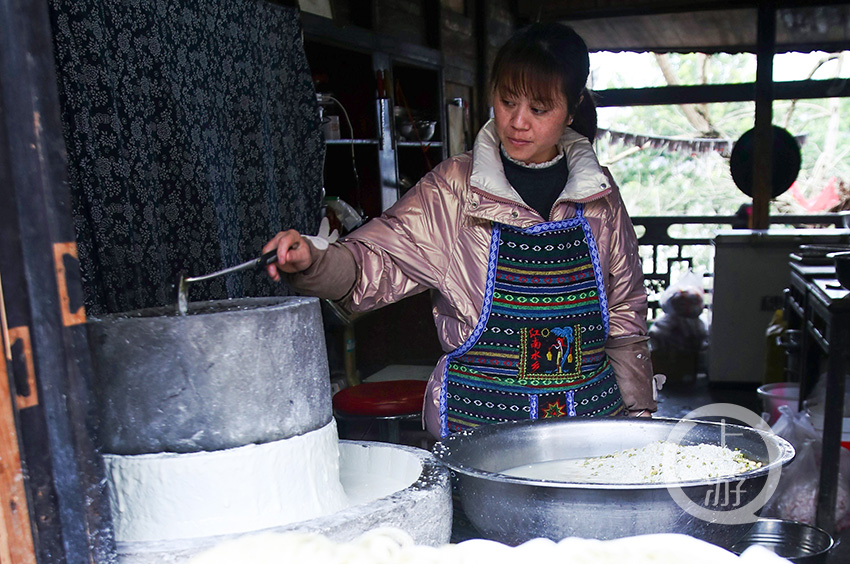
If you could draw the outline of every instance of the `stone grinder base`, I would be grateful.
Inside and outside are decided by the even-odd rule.
[[[288,531],[317,532],[339,542],[352,540],[365,532],[378,527],[396,527],[408,533],[418,544],[436,546],[449,542],[452,528],[452,510],[451,487],[448,469],[439,463],[430,452],[418,448],[374,442],[340,440],[339,444],[340,456],[340,480],[351,501],[351,505],[333,514],[276,528],[268,529],[261,532],[283,533]],[[195,556],[223,541],[260,532],[229,535],[190,540],[154,543],[119,543],[117,547],[119,564],[187,563]]]

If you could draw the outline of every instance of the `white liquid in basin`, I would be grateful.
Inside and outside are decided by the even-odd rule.
[[[340,450],[340,480],[351,504],[358,505],[393,494],[410,486],[417,481],[422,471],[422,464],[416,456],[394,447],[373,444],[367,447],[363,445],[352,445]]]
[[[734,476],[760,467],[761,463],[747,458],[741,453],[724,446],[710,444],[682,445],[668,441],[657,441],[643,447],[623,450],[604,456],[556,460],[534,463],[501,471],[505,475],[529,479],[579,483],[613,484],[670,483]]]
[[[579,459],[565,459],[534,463],[500,471],[500,474],[527,479],[572,482],[590,483],[599,481],[594,475],[594,470],[584,466],[585,458]]]

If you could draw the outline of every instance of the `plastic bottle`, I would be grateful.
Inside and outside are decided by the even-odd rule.
[[[325,198],[325,202],[328,209],[333,211],[343,228],[349,232],[362,224],[363,219],[353,207],[343,200],[335,196],[330,196]]]

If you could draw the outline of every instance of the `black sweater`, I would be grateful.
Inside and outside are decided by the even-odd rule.
[[[511,161],[503,153],[501,157],[507,180],[520,196],[526,204],[535,210],[547,221],[549,220],[551,209],[566,184],[569,175],[566,158],[562,158],[550,166],[543,168],[528,168]]]

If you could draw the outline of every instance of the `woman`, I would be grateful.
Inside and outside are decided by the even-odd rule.
[[[434,291],[434,317],[445,354],[436,365],[427,388],[424,409],[425,427],[438,438],[468,427],[500,421],[565,416],[647,415],[656,409],[646,327],[646,296],[634,228],[614,183],[599,164],[588,138],[595,134],[595,110],[585,87],[590,68],[586,44],[571,28],[557,24],[535,24],[518,32],[502,48],[495,59],[491,80],[494,116],[479,132],[472,151],[445,160],[380,217],[359,228],[342,241],[328,246],[292,231],[281,232],[264,247],[264,252],[278,248],[278,262],[268,268],[270,276],[277,281],[283,272],[296,291],[336,300],[353,311],[371,310],[430,288]]]

